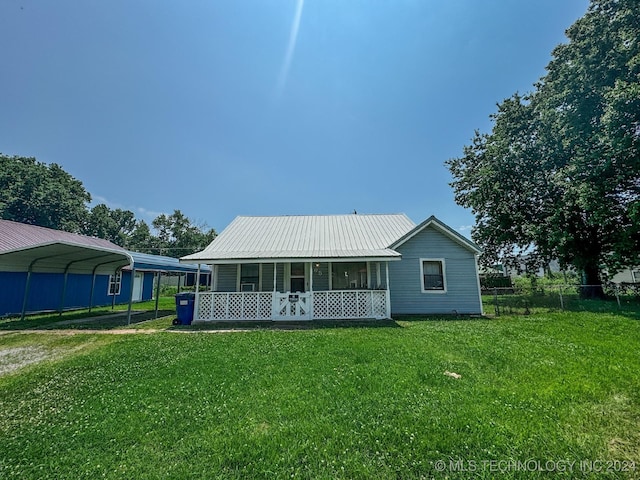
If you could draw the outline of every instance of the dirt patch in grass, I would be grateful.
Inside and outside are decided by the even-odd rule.
[[[58,360],[87,348],[96,343],[94,340],[84,341],[80,343],[70,344],[64,341],[55,341],[53,336],[49,336],[49,338],[41,344],[22,344],[0,348],[0,377],[10,374],[22,368],[42,362]],[[7,338],[11,338],[16,339],[17,337],[7,335]],[[50,335],[51,331],[46,333]]]
[[[39,362],[47,359],[53,357],[55,353],[39,346],[26,346],[24,347],[17,347],[0,350],[0,376],[7,374],[25,366]]]

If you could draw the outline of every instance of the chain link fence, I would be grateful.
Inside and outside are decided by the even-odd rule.
[[[482,292],[483,304],[485,314],[498,316],[503,315],[527,315],[535,313],[561,311],[582,311],[605,312],[627,310],[640,311],[640,283],[630,284],[619,284],[609,283],[601,286],[597,285],[576,285],[572,284],[558,285],[530,286],[514,285],[506,287],[495,287],[483,288]]]

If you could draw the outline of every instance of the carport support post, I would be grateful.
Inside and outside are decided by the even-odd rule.
[[[98,265],[96,265],[93,270],[92,275],[92,282],[90,291],[89,306],[89,310],[87,311],[91,312],[93,304],[93,299],[95,286],[96,278],[96,272]]]
[[[129,297],[128,307],[127,314],[127,325],[130,325],[131,316],[132,304],[132,300],[134,287],[135,273],[135,268],[134,266],[131,270],[130,286]]]
[[[61,316],[63,312],[64,308],[64,302],[66,294],[68,275],[69,265],[70,267],[71,263],[66,266],[64,273],[63,287],[61,297],[59,309],[59,316]]]
[[[21,315],[21,321],[23,321],[25,316],[26,309],[28,296],[29,294],[31,277],[33,262],[29,267],[27,274],[24,297],[23,298],[23,303]]]
[[[156,286],[156,291],[155,312],[155,319],[157,319],[158,315],[159,296],[160,290],[160,279],[162,272],[158,271],[157,273]]]

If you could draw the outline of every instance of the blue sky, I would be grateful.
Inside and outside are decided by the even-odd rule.
[[[496,103],[518,91],[525,94],[543,74],[554,46],[566,41],[563,31],[586,12],[588,0],[440,0],[173,0],[2,0],[0,6],[0,153],[35,157],[42,162],[57,163],[82,182],[97,202],[134,211],[138,218],[148,220],[178,208],[194,220],[221,231],[236,215],[375,213],[405,213],[418,223],[432,214],[468,236],[473,214],[455,204],[445,160],[460,155],[476,129],[489,132]]]

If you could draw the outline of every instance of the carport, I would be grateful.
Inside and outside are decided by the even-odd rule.
[[[130,320],[133,298],[134,278],[136,271],[153,272],[156,276],[156,315],[157,317],[160,279],[163,274],[181,274],[199,271],[196,265],[182,264],[175,258],[131,252],[106,240],[4,220],[0,220],[0,272],[19,275],[20,283],[24,282],[22,297],[21,320],[25,316],[29,299],[32,294],[32,278],[35,273],[63,275],[61,292],[58,304],[48,309],[60,312],[64,311],[69,276],[73,274],[90,275],[90,289],[86,304],[90,311],[93,307],[96,279],[97,275],[113,275],[123,270],[131,271],[131,278],[128,295],[127,324]],[[56,291],[61,286],[57,282]],[[26,281],[22,279],[26,272]],[[115,294],[111,301],[115,302]]]

